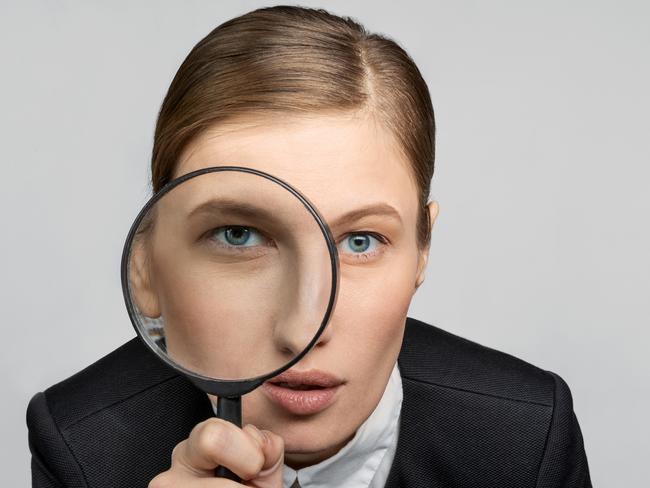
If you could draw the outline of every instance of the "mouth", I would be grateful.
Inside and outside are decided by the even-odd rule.
[[[320,412],[328,407],[334,402],[336,393],[341,389],[344,381],[328,373],[317,370],[311,370],[303,372],[289,370],[263,383],[261,390],[274,403],[291,413],[298,415],[308,415]]]
[[[284,388],[288,388],[294,390],[309,391],[307,390],[323,389],[327,387],[317,385],[296,384],[285,382],[277,382],[275,383],[271,382],[272,385],[278,386]]]

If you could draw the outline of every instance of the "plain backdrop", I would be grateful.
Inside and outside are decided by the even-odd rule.
[[[417,293],[409,315],[560,374],[570,384],[595,487],[633,487],[645,485],[650,439],[648,424],[650,319],[650,54],[649,3],[641,1],[454,1],[303,1],[301,5],[321,7],[360,20],[368,29],[389,35],[412,55],[429,85],[438,124],[436,167],[431,196],[440,203],[440,215],[434,227],[427,279]],[[130,224],[149,195],[149,161],[156,115],[173,75],[193,45],[224,20],[271,3],[256,1],[1,1],[0,6],[0,132],[2,155],[0,179],[0,267],[2,400],[0,404],[2,485],[28,487],[30,474],[25,411],[30,396],[80,370],[134,336],[122,298],[119,275],[120,253]]]

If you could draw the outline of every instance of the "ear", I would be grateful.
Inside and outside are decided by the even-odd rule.
[[[148,252],[149,250],[146,245],[146,237],[138,239],[134,239],[131,251],[129,273],[130,286],[135,304],[141,313],[146,316],[152,318],[160,317],[161,313],[157,295],[153,289],[149,265]]]
[[[415,286],[415,290],[424,282],[425,276],[425,271],[428,259],[430,245],[428,243],[427,246],[419,250],[418,262]],[[430,230],[432,230],[434,222],[438,214],[439,208],[438,203],[432,200],[427,204],[426,209],[428,213],[429,219]]]

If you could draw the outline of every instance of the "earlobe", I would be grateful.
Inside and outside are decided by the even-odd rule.
[[[415,284],[415,289],[419,288],[420,285],[424,282],[425,278],[425,271],[427,262],[428,254],[428,246],[426,250],[420,251],[418,266],[418,271]]]
[[[130,286],[135,304],[141,313],[146,316],[152,318],[158,318],[161,314],[158,298],[152,287],[146,251],[144,244],[141,240],[139,243],[134,242],[131,252],[129,274]]]
[[[437,201],[433,200],[432,200],[428,202],[427,206],[427,210],[429,214],[429,217],[430,227],[432,230],[434,222],[435,221],[438,215],[439,211],[439,206]]]
[[[419,288],[425,279],[425,273],[429,252],[429,244],[425,248],[420,250],[418,260],[418,266],[415,285],[415,289]],[[439,210],[438,203],[432,200],[428,203],[426,208],[428,215],[428,221],[430,226],[429,231],[431,231]]]

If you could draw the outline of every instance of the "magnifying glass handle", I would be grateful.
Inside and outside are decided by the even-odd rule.
[[[228,421],[241,428],[242,419],[241,410],[241,397],[225,397],[219,396],[217,399],[217,417]],[[241,481],[239,477],[231,471],[223,466],[218,466],[215,471],[215,476],[228,479],[238,482]]]

